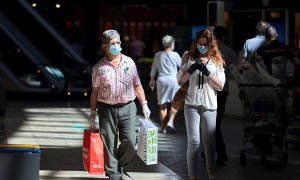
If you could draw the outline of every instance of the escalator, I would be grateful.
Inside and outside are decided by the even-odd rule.
[[[56,91],[60,92],[64,89],[65,83],[64,77],[55,76],[45,68],[52,66],[51,65],[45,56],[43,56],[37,48],[31,44],[29,40],[19,31],[5,15],[0,10],[0,27],[1,31],[0,36],[1,47],[0,72],[1,77],[5,82],[5,86],[7,91],[25,92],[47,92],[51,91],[51,88]]]
[[[59,93],[78,94],[78,93],[86,95],[90,91],[91,69],[89,65],[84,61],[54,28],[39,14],[30,7],[27,1],[20,0],[18,1],[12,1],[1,6],[0,13],[0,44],[1,48],[0,65],[0,75],[5,78],[9,85],[6,86],[8,91],[22,91],[26,92],[35,91],[44,92],[55,91]]]

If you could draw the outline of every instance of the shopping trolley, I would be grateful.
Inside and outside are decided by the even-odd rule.
[[[281,165],[286,166],[288,159],[287,146],[286,133],[287,125],[288,121],[286,113],[286,104],[287,90],[285,86],[279,86],[256,84],[239,84],[238,86],[240,90],[240,97],[242,105],[243,129],[243,147],[240,153],[240,161],[241,165],[245,165],[247,161],[246,157],[247,143],[251,142],[255,145],[258,150],[262,162],[266,162],[267,155],[273,154],[273,148],[277,147],[278,156],[277,156]]]

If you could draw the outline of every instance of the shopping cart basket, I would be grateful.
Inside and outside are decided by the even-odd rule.
[[[239,84],[238,86],[240,90],[240,97],[242,105],[243,129],[243,147],[240,153],[240,161],[241,165],[245,165],[247,161],[246,158],[247,143],[252,142],[258,149],[258,151],[260,154],[261,161],[266,162],[267,155],[271,155],[273,152],[273,148],[277,147],[279,149],[279,153],[278,158],[281,165],[286,166],[288,158],[287,149],[286,132],[287,126],[286,105],[286,101],[287,91],[285,86],[279,86],[256,84]]]

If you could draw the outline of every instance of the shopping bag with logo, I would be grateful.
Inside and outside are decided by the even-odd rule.
[[[139,130],[138,146],[137,150],[137,154],[145,163],[147,165],[157,164],[158,155],[157,152],[158,147],[157,144],[158,137],[157,134],[157,128],[150,120],[146,119],[140,119]]]
[[[82,154],[83,156],[83,161],[84,169],[89,172],[87,173],[94,174],[103,174],[104,170],[104,161],[103,146],[103,142],[100,136],[99,129],[89,130],[91,129],[84,129],[83,144]]]

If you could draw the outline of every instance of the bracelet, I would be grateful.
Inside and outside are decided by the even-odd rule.
[[[144,101],[140,104],[142,105],[147,104],[147,101]]]

